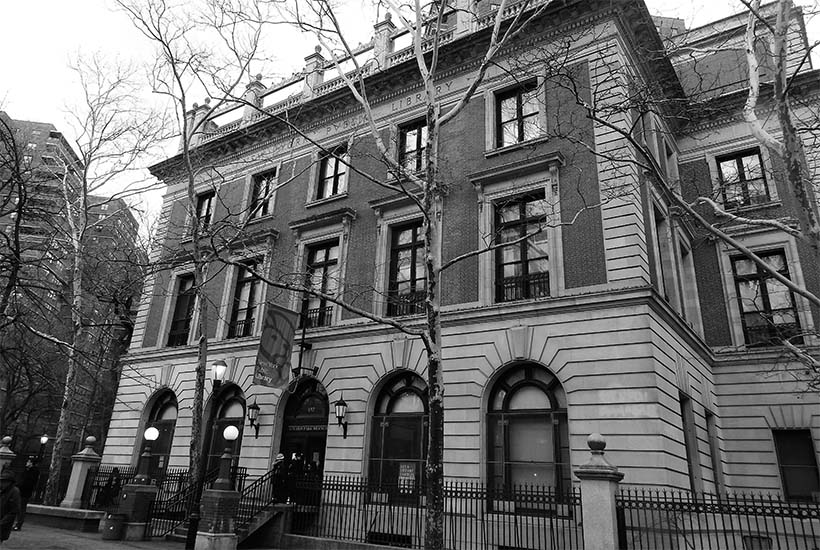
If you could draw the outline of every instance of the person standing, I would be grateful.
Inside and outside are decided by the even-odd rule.
[[[18,514],[20,510],[20,493],[19,489],[15,484],[15,477],[13,473],[10,469],[6,468],[0,475],[0,542],[7,540],[9,537]]]
[[[28,502],[35,491],[39,480],[39,471],[35,466],[33,458],[29,457],[26,462],[25,469],[18,487],[19,487],[21,501],[20,510],[17,516],[17,521],[13,528],[15,530],[20,530],[24,522]]]

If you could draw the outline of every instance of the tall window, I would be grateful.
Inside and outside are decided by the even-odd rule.
[[[539,116],[540,99],[536,83],[532,82],[501,93],[496,94],[496,146],[502,147],[530,140],[538,137],[544,133]]]
[[[230,384],[220,392],[212,406],[217,408],[208,432],[209,444],[209,453],[207,459],[206,472],[212,472],[219,468],[221,458],[227,448],[230,448],[233,459],[232,470],[236,468],[239,460],[245,416],[245,401],[241,389],[234,384]],[[238,438],[231,443],[224,438],[224,429],[230,425],[235,426],[239,432]]]
[[[800,332],[794,297],[789,289],[749,259],[745,257],[733,257],[732,266],[746,344],[752,346],[779,345],[783,339],[790,338],[792,343],[802,343],[802,339],[795,336]],[[783,250],[757,253],[761,259],[784,277],[789,278],[788,268]]]
[[[772,431],[775,443],[785,496],[789,500],[798,500],[811,501],[820,496],[820,478],[810,429],[783,429]]]
[[[388,315],[396,316],[422,313],[425,293],[425,268],[423,254],[424,244],[422,230],[422,223],[418,221],[411,224],[397,227],[392,230],[391,255],[389,273],[388,306]]]
[[[497,242],[510,244],[496,249],[496,300],[500,302],[549,296],[550,292],[550,280],[549,241],[546,223],[548,208],[543,189],[535,192],[502,201],[495,205],[495,222]]]
[[[208,191],[197,196],[196,218],[195,222],[200,233],[206,232],[210,226],[212,221],[213,205],[215,194],[213,191]]]
[[[691,399],[684,394],[679,393],[679,402],[686,459],[690,483],[690,487],[693,492],[699,492],[703,490],[703,485],[700,465],[694,413]]]
[[[194,285],[194,279],[193,275],[185,275],[178,278],[177,295],[167,345],[171,347],[187,345],[189,336],[191,322],[193,315],[196,296]]]
[[[752,150],[722,157],[716,158],[724,204],[727,209],[767,202],[769,198],[769,193],[765,175],[763,170],[761,157],[759,149]]]
[[[273,195],[276,182],[277,172],[275,168],[273,170],[253,176],[253,183],[250,207],[250,219],[256,219],[261,218],[269,215],[273,213]]]
[[[319,175],[314,200],[318,200],[330,197],[345,192],[347,180],[347,167],[345,163],[346,153],[346,149],[343,145],[321,156],[320,160]]]
[[[493,387],[490,396],[488,410],[489,447],[488,466],[488,484],[496,491],[509,490],[525,485],[536,485],[555,488],[559,492],[569,488],[571,484],[571,472],[569,460],[569,442],[566,403],[566,398],[558,380],[545,368],[531,364],[524,364],[511,369],[500,378]]]
[[[308,252],[306,270],[306,286],[311,289],[329,295],[335,294],[338,288],[339,268],[339,245],[337,240],[309,247]],[[301,323],[307,327],[313,327],[330,326],[332,319],[333,307],[325,298],[305,293],[302,304],[302,316]]]
[[[260,281],[251,271],[258,269],[258,262],[253,261],[239,268],[230,323],[227,338],[245,337],[253,334],[261,289]]]
[[[426,153],[427,127],[425,119],[400,128],[400,144],[399,163],[406,169],[410,171],[421,171],[425,167]]]
[[[424,470],[428,429],[427,388],[425,383],[417,374],[408,372],[400,375],[387,383],[378,396],[372,423],[369,469],[369,479],[379,485],[385,493],[391,494],[393,499],[416,498],[424,482]]]

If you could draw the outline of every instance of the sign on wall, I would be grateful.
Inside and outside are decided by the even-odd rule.
[[[276,388],[284,388],[289,382],[291,366],[290,362],[291,350],[295,332],[299,318],[299,313],[267,302],[265,315],[263,323],[260,343],[255,365],[253,383]]]

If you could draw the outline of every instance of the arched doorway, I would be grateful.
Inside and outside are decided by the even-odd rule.
[[[154,427],[158,430],[159,436],[151,445],[151,461],[149,467],[150,478],[158,479],[163,477],[168,465],[178,413],[178,404],[177,399],[173,391],[165,389],[154,396],[149,415],[144,428]],[[146,444],[143,431],[143,440],[140,449],[144,449]]]
[[[302,460],[306,472],[321,474],[324,467],[329,408],[327,392],[321,383],[317,380],[310,378],[301,382],[286,402],[280,452],[285,455],[287,461]]]
[[[242,390],[236,384],[230,384],[222,389],[211,406],[217,407],[215,414],[206,435],[209,442],[208,448],[207,471],[211,472],[219,467],[220,459],[226,448],[230,448],[233,456],[234,468],[238,463],[242,440],[245,411],[245,402]],[[238,438],[232,444],[223,438],[223,430],[230,425],[235,426],[239,432]]]

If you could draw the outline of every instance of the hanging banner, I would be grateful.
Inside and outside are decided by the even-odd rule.
[[[255,365],[253,384],[277,388],[284,388],[289,383],[291,366],[290,364],[291,350],[299,317],[298,313],[268,302],[262,328],[260,343]]]

